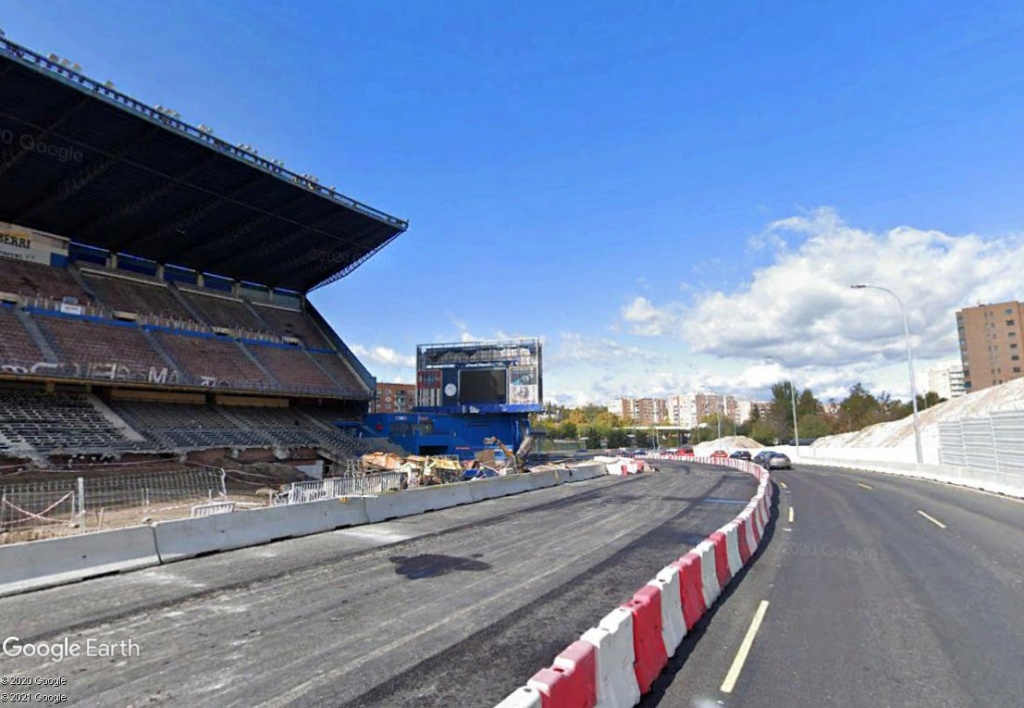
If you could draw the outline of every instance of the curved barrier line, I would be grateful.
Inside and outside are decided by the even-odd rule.
[[[757,493],[736,517],[684,555],[664,568],[626,603],[605,618],[555,659],[551,667],[542,669],[526,683],[498,704],[496,708],[626,708],[637,704],[664,669],[687,633],[715,602],[753,556],[762,542],[769,518],[772,489],[768,472],[759,466],[743,460],[656,455],[645,459],[684,461],[730,467],[748,473],[758,480]]]

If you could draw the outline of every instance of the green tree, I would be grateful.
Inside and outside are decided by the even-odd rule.
[[[749,435],[755,440],[765,445],[769,445],[774,444],[777,437],[779,437],[775,426],[768,420],[762,419],[758,419],[751,424]]]
[[[830,428],[829,423],[823,415],[818,413],[801,416],[798,420],[799,432],[801,440],[812,438],[824,437],[830,433]]]

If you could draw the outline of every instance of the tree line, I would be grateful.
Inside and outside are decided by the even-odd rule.
[[[833,434],[855,432],[872,425],[904,418],[912,413],[912,404],[883,392],[877,396],[867,391],[860,382],[849,388],[848,395],[840,401],[830,400],[827,405],[820,401],[809,388],[796,391],[796,416],[801,442]],[[578,441],[589,449],[628,447],[654,447],[655,432],[649,428],[639,428],[603,407],[594,405],[571,409],[562,406],[548,405],[544,414],[534,414],[531,421],[533,429],[544,432],[549,440]],[[793,406],[790,382],[782,381],[771,386],[771,399],[763,415],[760,408],[754,407],[749,418],[739,425],[722,413],[721,420],[722,435],[745,435],[767,446],[793,440]],[[681,435],[665,431],[659,433],[658,446],[670,446],[685,443],[694,444],[717,437],[719,415],[713,413],[702,418],[699,425]],[[923,410],[943,401],[934,391],[918,397],[918,408]]]

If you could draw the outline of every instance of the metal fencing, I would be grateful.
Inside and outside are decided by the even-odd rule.
[[[10,531],[78,522],[80,530],[85,530],[87,513],[99,513],[127,509],[150,507],[155,504],[183,504],[226,499],[225,472],[219,468],[201,468],[143,474],[117,474],[83,477],[68,477],[0,486],[0,531]]]
[[[1024,411],[1007,411],[994,413],[987,417],[939,423],[939,456],[941,464],[1007,473],[1024,473]]]
[[[313,481],[292,483],[285,489],[271,497],[271,506],[278,506],[317,501],[345,496],[382,494],[390,489],[394,489],[400,486],[403,473],[393,471],[353,477],[342,477]]]

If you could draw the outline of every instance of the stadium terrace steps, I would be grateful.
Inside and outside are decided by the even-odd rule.
[[[97,409],[86,394],[50,393],[14,388],[0,388],[0,425],[6,437],[17,447],[47,453],[56,451],[89,450],[129,451],[150,449],[149,443],[130,438],[135,431],[126,430],[127,426],[115,425],[107,414]]]
[[[40,351],[39,347],[19,317],[16,309],[7,305],[0,305],[0,331],[4,332],[0,340],[0,361],[9,366],[15,366],[27,369],[37,362],[41,361],[45,358]]]
[[[66,297],[76,298],[81,305],[93,305],[92,298],[86,293],[70,273],[65,269],[24,261],[4,260],[0,273],[0,291],[15,293],[27,297],[46,298],[60,300]]]
[[[246,305],[241,300],[232,298],[226,295],[202,294],[190,289],[178,289],[182,295],[203,317],[206,323],[214,327],[233,328],[240,328],[255,332],[266,331],[264,325]]]
[[[132,379],[147,381],[151,367],[159,371],[167,366],[134,324],[115,324],[76,319],[59,316],[40,315],[33,318],[48,338],[61,361],[76,362],[86,366],[101,368],[96,377],[115,379]]]
[[[312,321],[301,312],[293,310],[257,304],[253,304],[253,309],[261,319],[269,324],[271,329],[283,336],[293,337],[302,341],[307,347],[324,349],[332,348],[326,339],[315,326]]]
[[[154,331],[154,335],[161,344],[180,365],[184,373],[197,378],[206,378],[217,384],[229,387],[232,383],[240,386],[253,385],[266,385],[266,375],[244,355],[233,339],[213,336],[194,336]]]
[[[293,386],[331,388],[339,387],[338,383],[329,378],[302,349],[291,345],[262,345],[258,343],[248,343],[246,348],[276,380],[282,384]]]
[[[130,280],[116,276],[101,275],[91,272],[87,272],[82,275],[100,301],[109,309],[157,316],[175,320],[188,321],[193,319],[192,314],[182,306],[170,291],[168,286],[153,282],[149,283],[141,280]]]

